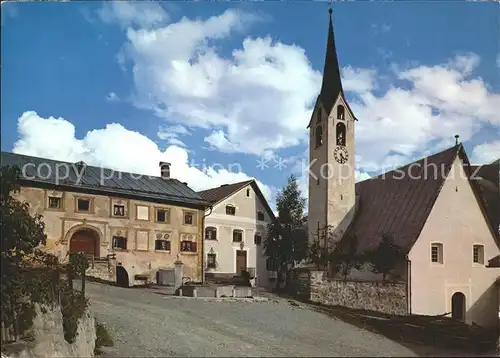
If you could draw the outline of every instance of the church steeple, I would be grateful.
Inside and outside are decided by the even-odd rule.
[[[329,114],[339,94],[344,92],[343,91],[338,60],[336,51],[335,42],[332,19],[332,10],[330,7],[329,12],[329,25],[325,60],[322,84],[319,98],[326,112]]]

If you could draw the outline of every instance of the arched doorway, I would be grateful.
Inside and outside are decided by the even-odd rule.
[[[93,255],[95,257],[99,257],[99,237],[97,233],[93,230],[89,229],[82,229],[75,232],[72,236],[70,240],[70,253],[82,252]]]
[[[465,295],[461,292],[457,292],[453,294],[452,299],[452,319],[455,319],[461,321],[465,321],[466,307],[466,300]]]
[[[123,266],[117,266],[116,269],[116,280],[117,286],[121,287],[125,287],[128,288],[129,286],[129,281],[128,274],[126,270]]]

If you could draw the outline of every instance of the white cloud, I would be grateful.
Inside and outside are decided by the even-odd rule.
[[[362,93],[374,90],[375,84],[375,77],[376,71],[367,69],[356,69],[350,66],[342,68],[342,86],[345,91],[349,91]]]
[[[489,163],[500,158],[500,140],[498,140],[488,143],[484,143],[477,145],[473,148],[473,163],[482,164]]]
[[[416,154],[425,152],[431,142],[435,144],[433,148],[439,150],[454,144],[454,135],[459,134],[462,141],[469,141],[485,123],[489,123],[494,126],[500,126],[500,113],[495,109],[500,107],[500,94],[492,92],[481,78],[474,78],[472,74],[479,61],[478,55],[470,54],[466,56],[458,56],[446,64],[433,66],[417,66],[395,72],[398,78],[407,82],[408,86],[402,87],[391,87],[379,97],[372,93],[360,92],[357,100],[351,102],[351,106],[359,120],[356,124],[356,150],[359,155],[359,163],[362,168],[386,168],[390,166],[403,164],[413,159]]]
[[[159,116],[172,123],[185,123],[191,126],[204,128],[211,132],[205,140],[220,151],[253,153],[258,155],[267,150],[283,148],[303,143],[307,138],[305,128],[310,115],[310,109],[317,95],[321,78],[320,73],[312,69],[303,49],[293,45],[287,45],[269,38],[245,38],[239,48],[233,50],[229,56],[223,56],[217,47],[221,40],[227,39],[233,34],[260,19],[253,15],[229,9],[220,15],[203,20],[194,20],[183,18],[178,22],[154,29],[127,29],[127,42],[120,57],[125,58],[132,65],[136,92],[136,103],[138,107],[152,110]],[[271,122],[273,131],[266,130]]]
[[[116,93],[115,92],[111,92],[107,94],[106,99],[109,102],[118,102],[120,99]]]
[[[186,144],[178,137],[182,136],[186,136],[192,134],[184,126],[180,125],[174,125],[170,126],[160,126],[157,135],[159,139],[167,141],[168,144],[186,147]]]
[[[168,20],[168,16],[163,10],[160,4],[152,1],[148,2],[139,2],[115,1],[105,2],[102,8],[98,11],[98,15],[103,22],[108,23],[116,23],[123,27],[134,26],[138,26],[146,28],[164,23]]]
[[[88,164],[112,169],[140,174],[157,176],[161,173],[157,164],[161,161],[166,161],[172,163],[171,176],[187,183],[195,190],[201,190],[225,184],[252,179],[243,172],[235,172],[216,164],[208,165],[195,163],[189,160],[188,150],[172,144],[162,152],[151,139],[137,132],[128,130],[118,123],[110,123],[104,128],[90,131],[81,139],[75,138],[75,126],[70,122],[62,118],[43,118],[33,111],[27,111],[22,114],[18,120],[18,132],[20,139],[14,144],[13,153],[42,157],[50,159],[74,162],[82,160]],[[272,198],[274,189],[257,181],[266,198]],[[58,140],[54,141],[55,136]]]

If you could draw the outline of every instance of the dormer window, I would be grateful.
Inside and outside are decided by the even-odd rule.
[[[229,215],[230,215],[234,216],[236,212],[236,208],[232,205],[226,205],[225,210],[226,210],[226,214]]]
[[[320,147],[323,143],[323,132],[321,124],[316,127],[315,134],[315,138],[316,148]]]
[[[342,105],[338,105],[337,108],[337,119],[341,120],[345,120],[345,107]]]

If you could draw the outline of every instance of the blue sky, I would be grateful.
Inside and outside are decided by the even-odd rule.
[[[316,2],[260,2],[242,3],[220,2],[106,3],[97,2],[35,2],[2,4],[2,150],[63,160],[76,161],[147,174],[159,174],[158,160],[172,162],[172,174],[198,190],[255,177],[270,200],[292,172],[300,176],[302,188],[306,188],[307,176],[299,170],[307,156],[308,134],[306,128],[320,84],[327,36],[328,4]],[[334,21],[337,49],[349,102],[359,120],[356,124],[356,154],[358,180],[451,146],[458,132],[472,161],[484,163],[500,157],[500,90],[499,3],[447,2],[345,2],[334,4]],[[259,168],[256,161],[262,158],[268,160],[268,168]]]

